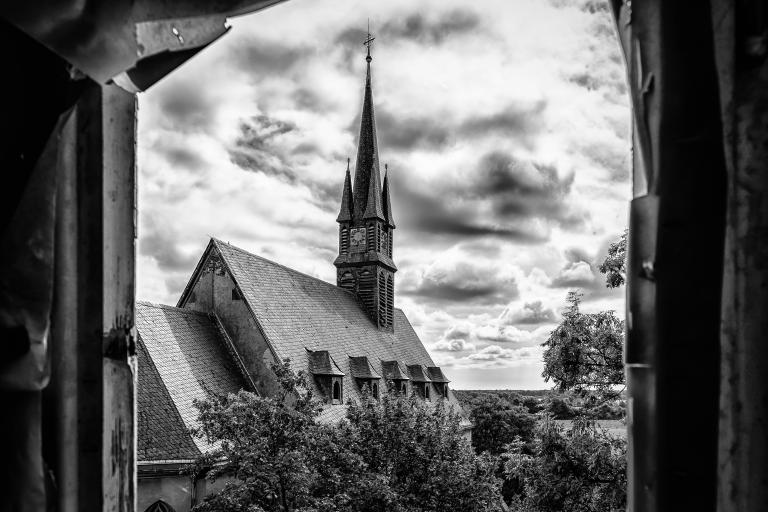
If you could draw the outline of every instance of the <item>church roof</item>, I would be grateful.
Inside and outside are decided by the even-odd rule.
[[[250,388],[230,353],[226,340],[216,319],[202,312],[145,302],[136,302],[136,324],[138,332],[138,459],[142,461],[191,459],[211,448],[205,442],[190,436],[188,429],[197,426],[197,410],[193,405],[193,399],[205,400],[210,394],[224,395]]]
[[[142,461],[181,460],[192,460],[201,454],[188,432],[181,416],[147,350],[139,332],[137,344],[138,373],[137,392],[137,407],[138,433],[137,460]]]
[[[197,268],[201,268],[211,251],[217,251],[275,355],[280,359],[290,358],[294,370],[311,370],[311,354],[320,351],[326,352],[337,368],[346,376],[343,380],[343,401],[361,399],[361,389],[353,378],[352,357],[365,356],[373,372],[385,376],[383,361],[401,361],[403,365],[436,366],[401,309],[395,309],[393,332],[378,329],[368,316],[354,294],[337,286],[294,270],[217,239],[212,239]],[[343,418],[343,413],[333,410],[342,406],[327,406],[320,421],[327,421],[326,415]],[[178,304],[183,305],[195,279],[194,275]]]

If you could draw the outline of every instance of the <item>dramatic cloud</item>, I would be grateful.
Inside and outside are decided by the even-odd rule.
[[[301,58],[310,54],[312,49],[292,45],[290,42],[278,42],[271,40],[248,35],[243,44],[232,49],[231,58],[234,65],[258,76],[263,76],[264,74],[285,72],[295,65]]]
[[[459,352],[466,351],[474,349],[474,345],[471,344],[462,339],[445,339],[439,341],[430,347],[432,350],[440,352]]]
[[[556,317],[553,310],[549,308],[545,308],[540,300],[526,303],[522,307],[513,310],[508,308],[504,310],[499,319],[501,323],[513,325],[514,324],[533,324],[552,323],[556,321]]]
[[[574,211],[566,201],[574,179],[573,173],[560,179],[556,168],[551,165],[520,161],[505,153],[494,152],[484,156],[478,167],[478,177],[473,190],[467,191],[470,197],[491,199],[495,212],[504,217],[530,217],[552,220],[570,227],[579,227],[584,221],[584,213]]]
[[[404,229],[419,231],[426,235],[451,235],[463,237],[480,237],[493,236],[516,241],[522,243],[539,243],[545,241],[547,237],[534,229],[523,226],[515,226],[485,218],[479,214],[477,205],[460,202],[456,195],[462,190],[443,191],[441,185],[435,184],[432,191],[416,188],[409,182],[393,182],[393,203],[402,207],[398,210]]]
[[[438,260],[412,280],[401,284],[400,292],[409,295],[447,302],[466,302],[471,301],[477,304],[504,304],[517,296],[518,292],[513,276],[499,276],[498,269],[493,266],[461,261],[447,261]]]
[[[449,368],[453,387],[542,387],[540,345],[558,323],[568,289],[582,290],[584,311],[622,310],[623,290],[607,289],[597,267],[611,241],[626,228],[627,202],[631,195],[630,116],[623,65],[607,3],[595,0],[483,0],[470,4],[457,0],[395,0],[362,4],[357,0],[314,0],[310,2],[286,2],[253,15],[231,18],[232,31],[139,97],[139,209],[138,297],[174,305],[210,235],[217,237],[324,280],[335,282],[334,260],[338,238],[336,219],[348,157],[354,163],[365,74],[366,17],[374,35],[372,75],[381,164],[389,163],[395,223],[396,305],[404,310],[436,362]]]
[[[282,178],[292,183],[296,180],[296,174],[286,163],[285,158],[277,147],[272,143],[274,139],[290,132],[297,128],[295,124],[275,119],[265,115],[259,115],[246,122],[241,123],[240,128],[241,134],[230,151],[230,157],[235,164],[244,169]]]
[[[527,147],[532,146],[541,126],[541,116],[546,104],[543,100],[530,105],[510,105],[501,110],[485,116],[473,115],[462,121],[452,120],[447,113],[438,117],[428,116],[397,115],[385,109],[379,109],[376,113],[377,131],[382,147],[397,150],[410,150],[420,148],[437,149],[453,144],[460,140],[464,141],[496,135],[511,137]],[[359,116],[350,124],[350,130],[356,130],[359,126]]]
[[[571,288],[590,287],[595,283],[596,278],[590,264],[582,260],[577,262],[570,262],[562,268],[559,274],[552,280],[552,286],[562,288]]]
[[[479,28],[481,21],[479,17],[475,12],[463,9],[455,9],[444,13],[433,19],[427,18],[421,13],[415,13],[403,18],[396,18],[385,23],[380,30],[381,35],[388,40],[404,39],[427,45],[440,44],[447,38],[472,33]]]

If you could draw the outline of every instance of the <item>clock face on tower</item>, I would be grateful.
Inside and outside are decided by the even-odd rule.
[[[350,246],[351,252],[366,252],[366,228],[362,227],[363,228],[354,228],[350,230]]]

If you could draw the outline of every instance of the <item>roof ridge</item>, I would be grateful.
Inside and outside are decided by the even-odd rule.
[[[219,243],[227,245],[228,247],[239,251],[268,263],[286,270],[297,275],[316,281],[333,289],[342,291],[348,294],[354,298],[354,294],[351,292],[332,283],[323,280],[279,263],[259,255],[253,253],[247,250],[216,238],[212,237],[215,243]]]
[[[136,304],[160,309],[168,309],[182,312],[186,313],[190,313],[199,315],[210,316],[207,312],[195,310],[187,308],[180,307],[157,303],[152,302],[143,300],[136,300]]]

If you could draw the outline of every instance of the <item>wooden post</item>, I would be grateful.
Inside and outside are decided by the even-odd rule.
[[[58,509],[63,512],[86,510],[132,512],[135,507],[135,388],[134,303],[136,216],[135,211],[136,185],[135,156],[136,110],[135,96],[112,85],[102,86],[89,80],[70,119],[62,130],[59,192],[61,200],[57,228],[57,275],[53,333],[53,372],[49,395],[55,423],[57,454],[53,470],[59,481]]]
[[[723,140],[728,168],[728,209],[722,323],[722,385],[721,389],[718,506],[719,512],[762,512],[768,505],[768,50],[765,43],[768,26],[768,11],[763,0],[712,0],[712,15],[724,129]]]
[[[628,278],[627,347],[630,435],[628,510],[633,511],[713,511],[716,504],[720,343],[720,322],[725,222],[726,174],[711,15],[709,2],[629,1],[613,0],[614,13],[627,64],[635,125],[634,147],[637,165],[633,205]]]

